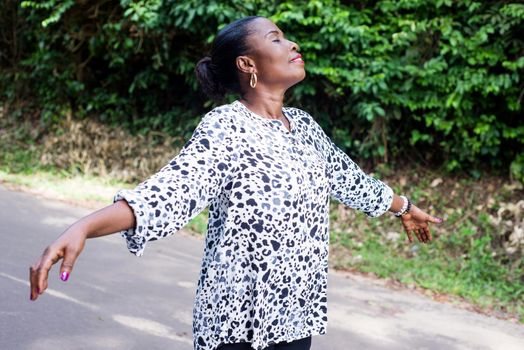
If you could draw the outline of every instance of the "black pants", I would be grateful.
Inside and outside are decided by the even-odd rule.
[[[289,343],[285,342],[277,343],[278,344],[273,344],[262,350],[310,350],[311,344],[311,336],[305,338],[293,341]],[[226,344],[218,347],[217,350],[253,350],[250,343],[237,343],[233,344]]]

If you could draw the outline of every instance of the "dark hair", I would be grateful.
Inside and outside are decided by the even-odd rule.
[[[197,64],[195,70],[196,77],[200,84],[202,89],[206,95],[215,100],[221,100],[227,92],[240,93],[240,87],[236,62],[236,58],[247,53],[248,47],[246,39],[248,35],[252,33],[249,27],[249,23],[261,16],[249,16],[232,22],[221,30],[216,37],[212,45],[211,55],[200,60]]]

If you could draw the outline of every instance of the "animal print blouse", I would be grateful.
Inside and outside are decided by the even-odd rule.
[[[253,348],[259,350],[273,344],[325,333],[327,322],[327,300],[329,201],[331,197],[372,217],[379,216],[390,208],[394,192],[386,184],[365,174],[349,157],[334,144],[310,115],[300,109],[285,107],[282,111],[291,124],[289,131],[280,120],[272,120],[253,113],[238,101],[215,108],[206,114],[178,155],[157,173],[132,190],[123,190],[117,193],[114,200],[125,199],[133,209],[136,219],[136,227],[122,232],[130,251],[138,256],[142,255],[147,243],[173,234],[209,205],[209,218],[204,252],[193,311],[194,348],[198,350],[213,350],[225,343],[250,342]]]

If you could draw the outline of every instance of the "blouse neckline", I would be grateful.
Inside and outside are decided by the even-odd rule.
[[[296,127],[295,122],[286,110],[286,107],[282,107],[282,112],[284,116],[288,121],[290,126],[290,130],[287,129],[285,125],[281,120],[275,119],[270,119],[262,116],[252,111],[246,106],[238,100],[234,100],[233,104],[238,106],[245,111],[247,115],[252,116],[252,117],[265,123],[276,127],[282,131],[287,134],[296,134]]]

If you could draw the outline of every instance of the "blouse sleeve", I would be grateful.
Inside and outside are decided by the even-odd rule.
[[[235,162],[234,150],[231,133],[226,123],[219,119],[217,113],[211,111],[199,123],[188,142],[184,145],[177,156],[155,174],[132,190],[121,190],[115,196],[113,201],[126,200],[134,212],[136,223],[136,227],[120,232],[126,240],[129,251],[138,256],[142,255],[147,242],[159,239],[172,234],[179,230],[198,214],[215,198],[219,195],[231,172]]]
[[[364,212],[367,215],[371,217],[377,217],[388,211],[391,206],[393,199],[393,192],[391,188],[381,181],[363,172],[359,166],[329,138],[318,124],[311,118],[313,126],[321,143],[331,176],[330,180],[330,192],[331,196],[347,206]]]

